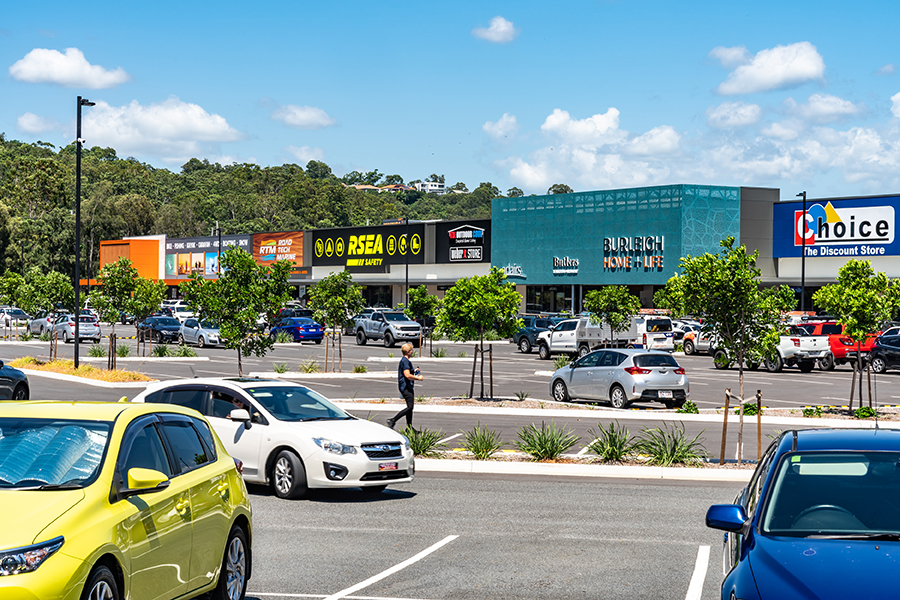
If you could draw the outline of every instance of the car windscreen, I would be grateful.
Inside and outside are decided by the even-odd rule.
[[[202,321],[200,324],[202,328],[207,329],[219,329],[219,327],[217,323],[209,321]]]
[[[27,318],[28,316],[24,311],[20,310],[9,310],[5,313],[12,317],[21,318]]]
[[[249,394],[264,408],[276,418],[283,421],[344,420],[353,418],[313,390],[300,386],[258,386],[244,390]]]
[[[186,306],[177,306],[179,307],[175,307],[175,311],[180,313],[184,312],[182,313],[192,312],[190,308]]]
[[[647,368],[648,367],[677,367],[679,366],[676,360],[671,355],[665,354],[646,354],[635,356],[633,360],[635,366]]]
[[[778,536],[863,539],[872,537],[900,535],[900,512],[896,503],[900,495],[900,452],[878,451],[818,451],[787,454],[780,462],[774,475],[760,522],[762,533]]]
[[[156,320],[156,324],[162,326],[174,326],[179,327],[180,325],[179,321],[171,317],[161,317]]]
[[[649,332],[665,332],[672,331],[672,325],[670,319],[648,319],[646,322],[646,330]]]
[[[25,489],[56,489],[79,488],[92,481],[98,470],[108,442],[111,423],[74,420],[42,419],[0,418],[0,488]]]
[[[94,317],[90,316],[80,316],[79,318],[79,322],[82,323],[89,323],[96,324],[98,320]]]
[[[390,313],[382,313],[386,320],[392,322],[409,321],[410,319],[404,313],[398,312],[394,312]]]

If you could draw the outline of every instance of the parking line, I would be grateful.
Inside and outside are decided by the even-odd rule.
[[[325,600],[340,600],[359,590],[367,587],[411,565],[432,553],[459,537],[458,535],[450,535],[439,542],[408,559],[368,579],[325,598]]]
[[[460,433],[453,435],[438,441],[439,442],[436,443],[441,444],[445,443],[462,435],[463,434]]]
[[[704,545],[699,546],[695,567],[687,593],[686,600],[699,600],[701,597],[703,585],[706,575],[708,566],[710,550],[710,546]]]

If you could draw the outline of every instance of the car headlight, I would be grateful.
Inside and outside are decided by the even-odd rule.
[[[12,549],[0,552],[0,576],[4,576],[35,571],[46,559],[57,551],[64,544],[64,538],[61,536],[45,542],[29,546]]]
[[[411,446],[409,440],[405,435],[401,434],[404,440],[405,449],[408,451],[411,450]]]
[[[353,446],[347,445],[323,438],[313,438],[313,440],[319,447],[328,452],[340,455],[347,454],[356,454],[358,450]]]

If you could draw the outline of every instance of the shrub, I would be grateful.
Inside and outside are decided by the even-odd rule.
[[[279,373],[279,374],[287,372],[288,368],[288,367],[287,363],[273,363],[273,370],[275,373]]]
[[[855,409],[853,415],[858,419],[865,419],[877,416],[876,412],[873,408],[866,406],[862,406],[862,407]]]
[[[539,429],[533,424],[521,428],[518,433],[518,440],[514,443],[518,449],[530,455],[536,460],[554,460],[578,442],[579,438],[573,431],[559,428],[553,422],[548,428],[543,421]]]
[[[598,423],[599,432],[587,431],[593,440],[589,446],[589,451],[599,456],[604,462],[621,461],[632,453],[635,443],[635,439],[626,427],[619,425],[618,420],[610,423],[605,428],[602,423]]]
[[[471,431],[465,433],[462,447],[467,451],[471,453],[479,460],[484,460],[488,459],[502,447],[502,441],[499,432],[482,427],[479,422],[477,426]]]
[[[278,331],[275,336],[275,342],[281,344],[293,343],[294,339],[292,335],[285,331]]]
[[[310,360],[304,363],[300,363],[299,370],[304,373],[318,373],[320,370],[320,366],[316,360]]]
[[[570,356],[564,354],[562,355],[558,355],[554,360],[554,365],[556,369],[562,368],[570,364],[571,360]]]
[[[433,357],[442,358],[446,357],[448,351],[444,348],[439,348],[437,349],[432,351],[432,355]]]
[[[88,356],[93,357],[103,357],[107,356],[107,351],[105,347],[100,344],[92,344],[88,350]]]
[[[45,331],[45,332],[40,334],[39,339],[40,341],[45,342],[49,342],[51,339],[51,335],[49,332]]]
[[[664,423],[662,428],[645,428],[642,433],[641,438],[635,445],[635,450],[650,457],[648,463],[663,466],[669,466],[673,464],[694,463],[699,462],[708,455],[702,444],[703,440],[701,436],[704,430],[692,439],[688,439],[683,424],[677,423],[670,428],[668,424]]]
[[[817,418],[822,416],[822,408],[819,406],[812,407],[806,407],[802,409],[802,413],[804,417],[811,418]]]
[[[523,401],[527,399],[530,395],[528,392],[524,391],[520,391],[515,393],[516,396],[519,401]]]
[[[458,357],[461,358],[467,358],[467,352],[465,351],[461,351],[458,353]]]
[[[353,369],[354,374],[355,373],[366,373],[368,370],[366,366],[361,364],[359,365],[355,365]]]
[[[683,343],[679,342],[675,344],[674,352],[683,352],[684,350]]]
[[[755,416],[759,411],[760,415],[762,412],[762,408],[757,409],[757,403],[752,401],[743,403],[743,410],[745,416]],[[740,414],[740,406],[735,409],[735,414],[738,415]]]
[[[499,341],[503,339],[496,330],[492,329],[484,332],[484,341]]]
[[[172,355],[172,353],[168,345],[169,344],[158,344],[153,346],[151,353],[151,356],[158,357],[167,357]]]
[[[19,340],[22,341],[28,341],[33,340],[34,336],[30,330],[26,329],[25,332],[19,335]]]
[[[179,345],[173,354],[178,357],[197,357],[198,355],[196,351],[192,348],[188,346],[184,345]]]
[[[128,357],[131,351],[131,347],[124,343],[117,343],[116,348],[116,355],[121,358]]]
[[[681,407],[676,410],[676,413],[687,414],[699,414],[699,410],[697,405],[691,400],[687,400]]]
[[[443,445],[438,442],[445,436],[441,430],[434,430],[423,427],[417,431],[410,426],[407,426],[402,432],[408,439],[412,450],[416,456],[420,456],[427,457],[436,455]]]

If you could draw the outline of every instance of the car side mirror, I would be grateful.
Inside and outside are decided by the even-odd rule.
[[[245,409],[233,409],[229,416],[230,420],[236,422],[240,422],[244,423],[245,430],[251,428],[251,417],[249,412]]]
[[[0,361],[0,367],[1,369],[4,365],[4,363],[1,359]]]
[[[127,487],[118,491],[119,498],[125,498],[136,495],[161,491],[167,488],[170,484],[168,477],[163,473],[157,470],[141,468],[137,468],[128,469],[127,478]]]
[[[738,504],[723,504],[719,505],[713,505],[709,508],[705,519],[707,527],[732,532],[742,532],[748,520],[743,506]]]

